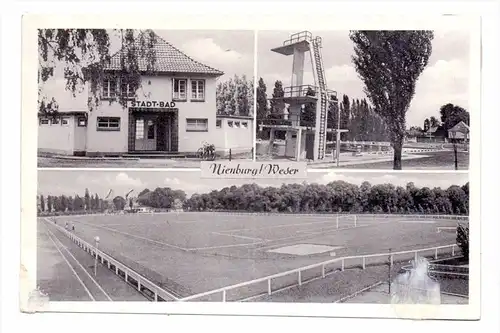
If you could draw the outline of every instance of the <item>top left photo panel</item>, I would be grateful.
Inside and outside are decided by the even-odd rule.
[[[38,127],[37,136],[38,168],[200,168],[200,161],[215,160],[254,160],[254,57],[255,31],[215,30],[172,30],[38,29]]]

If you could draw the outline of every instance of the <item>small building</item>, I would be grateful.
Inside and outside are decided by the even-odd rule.
[[[469,137],[470,129],[468,125],[463,121],[461,121],[458,123],[450,129],[448,131],[448,138],[450,142],[461,143],[468,143],[469,141]]]
[[[418,139],[419,136],[422,136],[422,132],[420,130],[414,129],[413,128],[411,129],[406,131],[405,136],[405,142],[410,143],[416,143]]]
[[[38,152],[45,152],[72,155],[99,156],[142,155],[162,153],[166,155],[193,154],[206,143],[216,145],[216,153],[232,148],[246,147],[250,151],[252,146],[253,132],[253,121],[251,117],[231,121],[246,125],[237,129],[221,125],[230,123],[224,116],[218,117],[216,105],[216,88],[217,80],[224,72],[196,61],[158,36],[153,52],[157,55],[153,72],[139,53],[140,88],[132,92],[130,85],[119,76],[123,52],[119,51],[111,57],[110,61],[104,68],[101,81],[97,83],[101,103],[92,109],[62,110],[54,116],[39,115]],[[119,94],[129,100],[125,107],[117,101]]]
[[[214,143],[218,154],[227,155],[231,153],[232,156],[240,154],[246,154],[252,151],[253,147],[254,125],[254,118],[250,116],[234,115],[219,115],[216,116],[216,122],[215,139]]]
[[[423,132],[421,136],[417,137],[417,142],[428,143],[446,143],[447,141],[447,133],[443,126],[433,126],[428,129],[428,130]]]

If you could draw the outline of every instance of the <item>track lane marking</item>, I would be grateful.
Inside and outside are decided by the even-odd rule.
[[[98,288],[105,296],[109,301],[113,301],[111,298],[104,290],[100,285],[88,272],[83,266],[64,245],[59,239],[56,235],[49,230],[49,231],[60,244],[63,249],[70,255],[77,264],[85,273]]]
[[[67,259],[61,251],[55,242],[50,235],[46,233],[46,234],[52,242],[59,253],[73,273],[74,275],[83,287],[92,301],[96,301],[95,299],[76,272]],[[45,230],[50,232],[46,226],[44,227],[47,229]]]

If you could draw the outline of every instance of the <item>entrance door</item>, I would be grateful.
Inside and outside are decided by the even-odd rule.
[[[310,133],[306,134],[306,143],[305,141],[306,149],[306,159],[313,160],[314,158],[314,134],[311,133],[309,134]]]
[[[169,128],[170,121],[169,120],[170,117],[166,115],[163,115],[158,118],[157,123],[157,145],[156,147],[158,151],[170,151]]]
[[[135,120],[136,124],[135,139],[135,150],[140,151],[152,151],[156,150],[156,126],[154,118],[140,117]]]

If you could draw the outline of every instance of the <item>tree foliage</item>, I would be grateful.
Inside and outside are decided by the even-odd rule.
[[[447,131],[452,128],[457,124],[462,121],[468,125],[469,125],[470,119],[469,113],[463,108],[459,106],[450,103],[443,105],[440,109],[441,121],[444,128]]]
[[[428,214],[452,214],[463,215],[468,214],[469,204],[469,183],[462,186],[454,185],[446,189],[424,187],[420,188],[409,182],[405,187],[388,184],[381,184],[373,185],[366,181],[359,185],[353,184],[343,181],[335,181],[327,184],[304,183],[300,184],[286,184],[276,187],[271,186],[263,187],[256,184],[247,184],[240,186],[232,186],[204,193],[195,193],[188,198],[184,191],[167,187],[158,187],[153,190],[145,189],[139,193],[136,202],[140,205],[160,209],[176,209],[183,208],[189,211],[236,211],[302,213],[312,212],[321,213],[393,213],[405,214],[409,213]],[[58,196],[49,195],[46,200],[51,203],[52,210],[46,209],[51,213],[82,213],[103,212],[109,209],[123,210],[128,203],[123,197],[117,196],[112,201],[112,206],[105,200],[93,195],[94,201],[90,208],[85,209],[84,200],[77,195],[73,198],[62,195]]]
[[[350,38],[354,44],[354,55],[352,59],[356,70],[364,84],[364,91],[374,107],[375,112],[383,118],[389,130],[390,140],[394,149],[394,169],[401,169],[401,156],[406,127],[406,112],[415,93],[416,82],[427,65],[432,49],[433,31],[364,31],[356,30],[350,32]]]
[[[120,40],[120,68],[117,72],[120,81],[128,83],[134,92],[140,87],[139,61],[145,61],[148,72],[153,72],[156,61],[154,47],[159,37],[151,30],[142,31],[129,29],[116,29],[112,30],[98,29],[38,29],[38,52],[39,56],[38,79],[38,111],[47,115],[58,112],[58,103],[54,96],[47,96],[44,91],[43,86],[57,72],[63,72],[66,83],[66,89],[74,95],[82,92],[87,82],[90,89],[88,98],[89,110],[93,110],[101,101],[100,91],[99,87],[104,75],[103,69],[109,62],[111,58],[110,49],[112,38]],[[125,106],[128,100],[119,93],[116,101]]]
[[[216,97],[217,113],[224,115],[234,115],[253,116],[253,95],[254,91],[253,78],[249,80],[244,74],[242,77],[236,75],[232,78],[223,82],[218,82],[216,90]]]
[[[456,242],[457,244],[460,248],[463,256],[467,259],[469,258],[469,227],[465,225],[461,224],[460,223],[457,227],[457,233]]]

